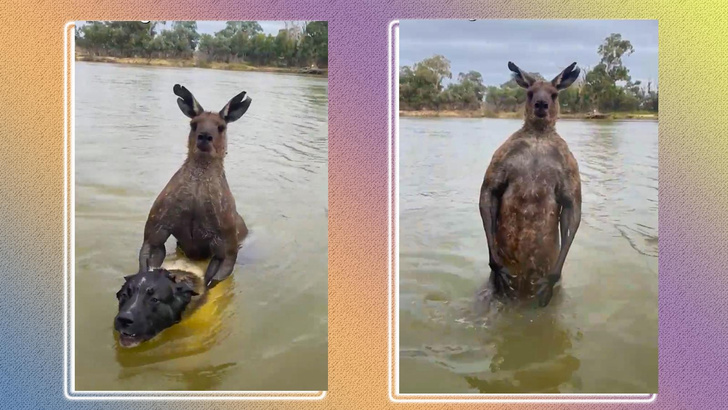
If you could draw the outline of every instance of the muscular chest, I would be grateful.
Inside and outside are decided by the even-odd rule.
[[[222,186],[208,181],[188,181],[184,184],[177,185],[170,193],[163,207],[167,208],[170,216],[165,222],[173,232],[186,233],[193,237],[200,238],[212,238],[219,234],[222,222],[221,218],[225,211],[224,190]]]
[[[508,153],[503,163],[508,181],[507,191],[512,195],[517,195],[526,200],[535,201],[541,199],[552,199],[556,190],[565,176],[565,171],[563,155],[558,146],[548,141],[529,141],[516,144]]]

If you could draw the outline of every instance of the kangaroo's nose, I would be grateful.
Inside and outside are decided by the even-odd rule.
[[[119,313],[119,314],[116,319],[117,325],[118,323],[119,328],[125,328],[133,324],[133,320],[129,312],[122,312],[124,313]]]
[[[549,104],[547,101],[543,100],[537,100],[534,105],[536,109],[540,109],[547,110],[549,106]]]
[[[213,138],[209,133],[203,132],[198,135],[198,141],[206,141],[211,142]]]

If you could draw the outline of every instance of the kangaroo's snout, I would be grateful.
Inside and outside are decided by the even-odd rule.
[[[206,132],[201,132],[203,133],[198,134],[198,143],[199,141],[206,142],[211,142],[213,139],[212,135]]]
[[[549,102],[545,100],[541,99],[538,100],[534,102],[534,112],[537,117],[541,118],[545,118],[548,114],[549,106]]]
[[[200,132],[197,137],[196,145],[199,151],[206,152],[212,151],[211,150],[213,138],[212,134],[205,132]]]

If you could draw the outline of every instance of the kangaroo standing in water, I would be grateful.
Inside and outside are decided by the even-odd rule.
[[[481,188],[479,205],[488,247],[492,281],[495,293],[524,298],[537,297],[540,306],[544,307],[550,302],[555,284],[560,280],[563,266],[581,219],[581,184],[578,165],[567,144],[554,129],[559,112],[558,93],[572,84],[578,77],[580,71],[573,62],[550,82],[539,81],[509,61],[508,65],[517,84],[527,90],[524,125],[504,142],[495,152],[488,168]]]
[[[178,245],[189,259],[211,259],[204,276],[204,286],[210,287],[226,278],[232,273],[240,245],[249,232],[242,218],[237,212],[234,198],[226,180],[223,163],[227,150],[226,128],[228,123],[238,120],[249,108],[251,101],[244,91],[232,98],[219,113],[206,112],[186,88],[177,84],[172,90],[179,97],[177,101],[183,113],[191,119],[188,140],[188,152],[186,160],[159,195],[151,208],[145,227],[143,244],[139,254],[139,273],[161,266],[166,254],[165,243],[171,234],[177,239]]]

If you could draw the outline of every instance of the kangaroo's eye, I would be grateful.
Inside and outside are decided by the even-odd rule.
[[[225,131],[225,126],[221,125],[219,126],[218,127],[218,132],[222,133],[223,132]]]
[[[193,122],[193,123],[190,124],[192,132],[193,131],[195,131],[197,127],[197,124]]]
[[[558,95],[557,93],[553,93],[551,96],[554,101],[557,99]]]
[[[151,302],[155,304],[159,302],[159,300],[157,298],[153,297],[150,300]]]
[[[532,99],[533,95],[533,92],[532,91],[528,91],[527,93],[528,99]]]

